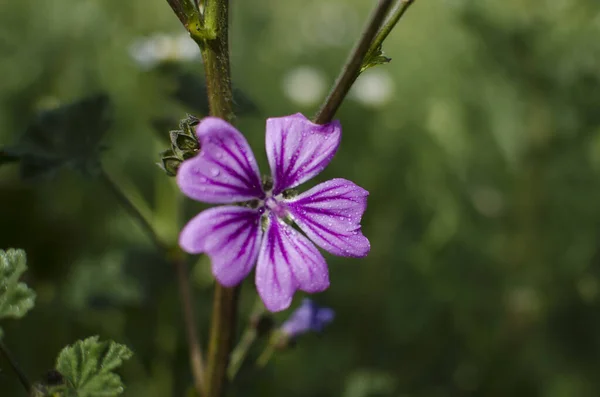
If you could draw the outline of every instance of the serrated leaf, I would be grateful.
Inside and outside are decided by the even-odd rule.
[[[25,283],[19,282],[20,277],[27,269],[25,251],[18,249],[9,249],[6,251],[0,249],[0,319],[7,318],[22,318],[34,305],[36,296],[34,291],[29,288]]]
[[[110,341],[100,342],[98,336],[94,336],[78,342],[63,349],[57,359],[56,368],[66,380],[67,386],[70,392],[79,397],[112,397],[120,394],[124,391],[124,386],[119,376],[113,371],[134,354],[124,345]]]
[[[391,60],[391,58],[385,56],[381,47],[379,47],[373,54],[363,61],[363,63],[361,67],[360,72],[361,73],[370,68],[376,66],[389,63]]]
[[[93,174],[100,168],[99,155],[102,149],[101,142],[110,125],[109,112],[109,98],[105,95],[101,94],[77,101],[73,103],[40,113],[31,123],[14,146],[3,149],[5,159],[17,159],[21,162],[20,167],[22,178],[32,178],[49,175],[64,167],[70,167],[86,174]]]

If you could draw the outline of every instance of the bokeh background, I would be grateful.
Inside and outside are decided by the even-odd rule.
[[[600,34],[600,3],[594,0],[418,0],[383,46],[392,63],[370,69],[361,77],[338,114],[344,129],[341,149],[317,182],[336,176],[350,179],[371,191],[363,225],[373,249],[366,259],[347,259],[328,256],[332,283],[329,290],[313,298],[337,311],[335,322],[322,334],[306,336],[291,350],[277,354],[266,369],[258,371],[251,364],[261,350],[257,346],[230,392],[236,396],[445,397],[464,396],[583,397],[600,395]],[[203,73],[198,51],[164,0],[41,1],[4,1],[0,7],[0,147],[16,148],[40,112],[103,92],[110,98],[110,127],[102,140],[102,166],[148,216],[164,238],[174,242],[181,224],[203,207],[184,201],[173,182],[155,165],[172,129],[186,113],[204,116]],[[159,397],[182,396],[191,382],[174,272],[97,177],[97,166],[80,172],[61,161],[56,167],[42,164],[24,177],[17,163],[0,166],[0,246],[26,249],[30,268],[25,280],[38,293],[37,306],[23,320],[3,322],[5,341],[31,378],[41,378],[63,346],[94,334],[129,345],[136,355],[121,368],[129,396]],[[239,128],[246,134],[265,172],[264,118],[299,112],[314,114],[354,43],[374,2],[357,0],[232,0],[231,49]],[[207,258],[189,258],[197,315],[203,337],[207,334],[212,282]],[[1,361],[0,396],[24,396],[11,371]],[[256,296],[252,281],[245,282],[242,293],[240,328],[245,324]],[[97,116],[78,122],[77,135],[84,138],[98,128]],[[41,135],[55,131],[41,122]]]

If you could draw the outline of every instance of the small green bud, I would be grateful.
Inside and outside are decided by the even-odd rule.
[[[199,124],[200,120],[194,116],[188,115],[185,119],[181,120],[179,124],[180,130],[174,130],[169,132],[171,144],[171,148],[160,153],[161,161],[158,166],[166,172],[168,176],[175,176],[180,165],[183,161],[195,157],[200,149],[200,144],[197,139],[195,133],[195,127]]]
[[[171,134],[171,141],[174,147],[183,152],[193,151],[197,151],[199,148],[199,143],[195,138],[191,137],[180,131],[173,131],[169,134]]]
[[[185,118],[180,121],[179,126],[180,130],[184,132],[187,136],[195,137],[195,128],[200,122],[200,120],[196,117],[192,115],[188,114],[187,113],[186,118]]]
[[[184,159],[182,160],[186,160],[193,157],[197,154],[197,150],[195,151],[191,151],[183,152],[181,155],[181,157]]]
[[[172,177],[176,176],[178,169],[182,162],[183,161],[179,158],[175,156],[169,156],[165,157],[161,158],[162,163],[158,163],[159,167],[164,170],[167,174],[167,175]]]

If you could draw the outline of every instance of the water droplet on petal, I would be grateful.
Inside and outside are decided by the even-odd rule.
[[[219,176],[220,172],[221,171],[217,168],[211,168],[210,173],[211,171],[212,176],[216,177]]]

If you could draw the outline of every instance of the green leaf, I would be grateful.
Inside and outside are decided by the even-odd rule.
[[[376,66],[389,63],[391,60],[391,58],[385,56],[383,52],[381,45],[373,54],[363,61],[363,63],[361,67],[360,72],[361,73],[370,68]]]
[[[125,346],[112,341],[100,342],[97,335],[83,340],[78,341],[74,344],[63,349],[57,358],[56,369],[65,378],[68,390],[66,396],[89,397],[110,397],[119,395],[123,392],[124,386],[120,378],[116,373],[112,372],[133,355],[130,349]]]
[[[105,95],[102,94],[85,98],[76,102],[50,110],[42,112],[33,120],[14,146],[6,148],[0,152],[5,160],[0,160],[0,164],[17,159],[20,160],[20,170],[23,178],[33,178],[51,174],[64,167],[69,167],[77,170],[85,174],[94,174],[100,167],[99,155],[102,149],[101,142],[110,125],[109,110],[109,98]]]
[[[25,283],[19,282],[20,277],[27,270],[26,261],[26,255],[24,251],[19,249],[9,249],[6,251],[0,250],[0,320],[4,318],[22,318],[34,305],[36,294]]]

